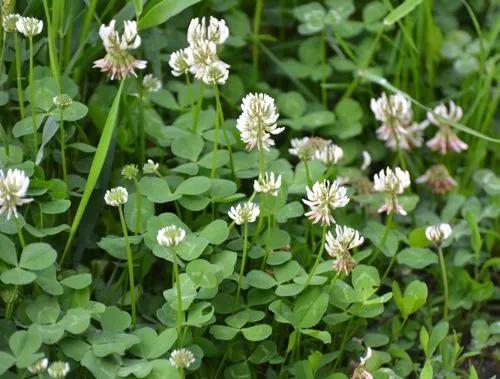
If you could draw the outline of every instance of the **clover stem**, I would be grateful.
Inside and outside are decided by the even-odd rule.
[[[193,133],[197,134],[197,130],[199,118],[203,102],[204,90],[204,86],[202,82],[200,80],[200,86],[198,100],[197,105],[195,109],[193,125]]]
[[[60,126],[59,124],[60,132],[60,144],[61,158],[61,162],[63,174],[63,180],[66,184],[67,185],[68,184],[67,171],[67,166],[65,150],[66,149],[65,144],[64,118],[63,110],[61,107],[60,114]]]
[[[323,225],[321,242],[318,254],[312,269],[309,274],[304,285],[304,288],[307,288],[320,262],[324,249],[326,234],[326,229],[327,229],[326,225]]]
[[[34,156],[36,156],[38,147],[38,137],[37,130],[38,126],[36,114],[35,99],[34,77],[33,56],[34,55],[33,50],[33,38],[29,37],[29,76],[30,98],[30,105],[31,113],[33,128],[33,136],[34,134],[33,144]]]
[[[134,178],[135,189],[136,201],[135,203],[136,209],[135,232],[136,233],[133,234],[138,235],[139,231],[141,228],[142,221],[141,218],[141,202],[140,185],[137,179],[138,178]]]
[[[22,229],[19,224],[18,218],[16,217],[14,217],[16,226],[16,228],[19,240],[22,248],[23,248],[26,246],[23,234]]]
[[[444,293],[444,297],[443,316],[444,320],[446,320],[448,316],[448,286],[447,271],[444,257],[443,253],[442,248],[443,247],[439,246],[438,249],[439,260],[441,271]]]
[[[17,93],[19,105],[20,115],[21,120],[25,117],[24,98],[24,93],[22,85],[21,76],[21,53],[19,44],[19,40],[18,33],[14,33],[15,56],[16,68]]]
[[[242,261],[239,274],[238,283],[236,294],[236,305],[240,304],[239,303],[239,297],[241,289],[243,277],[243,275],[246,263],[247,256],[248,224],[246,223],[244,224],[243,225],[243,252]]]
[[[177,259],[177,252],[175,248],[173,250],[173,263],[174,277],[176,289],[177,313],[177,332],[180,340],[182,334],[183,313],[182,304],[182,299],[179,270]]]
[[[127,255],[127,260],[129,279],[130,295],[131,305],[132,321],[132,325],[135,326],[136,324],[136,302],[135,289],[134,272],[132,251],[130,246],[127,228],[124,217],[123,213],[122,206],[118,206],[119,215],[125,242],[125,244]]]
[[[216,103],[216,115],[219,119],[220,125],[223,135],[225,143],[229,153],[229,161],[231,172],[233,179],[236,179],[234,168],[234,163],[232,151],[231,142],[229,139],[227,132],[224,126],[224,116],[220,98],[220,92],[216,83],[214,86],[215,97]]]
[[[303,160],[304,164],[306,173],[307,180],[307,184],[309,187],[312,183],[312,181],[310,173],[309,166],[307,160]]]

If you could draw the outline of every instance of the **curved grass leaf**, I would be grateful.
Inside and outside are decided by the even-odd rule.
[[[201,1],[199,0],[165,0],[161,1],[144,14],[144,16],[139,20],[138,25],[139,29],[145,29],[159,25],[181,12],[187,8]]]
[[[406,0],[401,4],[393,10],[385,17],[383,21],[385,25],[391,25],[398,21],[414,10],[417,6],[423,2],[423,0]]]
[[[86,208],[93,191],[96,185],[106,158],[108,149],[109,148],[118,116],[119,106],[124,81],[121,81],[120,85],[106,120],[96,152],[95,156],[93,160],[84,190],[83,195],[77,210],[70,232],[62,258],[60,263],[62,264],[67,253],[70,247]]]
[[[432,112],[436,118],[443,119],[439,115],[433,112],[433,109],[426,106],[413,98],[406,93],[401,91],[384,78],[370,72],[366,70],[358,70],[357,75],[367,80],[378,84],[386,89],[396,93],[400,94],[406,98],[419,107],[427,111],[428,112]],[[494,138],[481,133],[471,128],[459,123],[453,122],[447,119],[446,122],[453,127],[468,134],[472,135],[476,137],[487,141],[496,143],[500,143],[500,139]]]

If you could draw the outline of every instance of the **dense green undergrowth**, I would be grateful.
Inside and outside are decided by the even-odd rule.
[[[500,371],[498,306],[500,203],[498,104],[500,8],[495,1],[477,0],[326,0],[322,2],[263,0],[3,1],[0,61],[0,378],[331,378],[491,378]]]

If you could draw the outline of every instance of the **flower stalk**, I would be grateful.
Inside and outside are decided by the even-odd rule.
[[[126,250],[127,254],[127,262],[129,278],[130,296],[131,303],[131,307],[132,325],[135,326],[137,317],[136,314],[136,296],[135,291],[134,268],[133,257],[126,225],[123,213],[122,206],[120,205],[116,208],[118,208],[120,219],[121,224],[124,237]]]

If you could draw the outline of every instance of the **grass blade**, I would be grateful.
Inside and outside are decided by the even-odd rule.
[[[69,249],[84,213],[90,198],[100,176],[107,154],[111,141],[118,116],[119,106],[124,81],[122,79],[119,88],[107,117],[95,155],[90,170],[84,190],[83,195],[77,210],[70,232],[60,263],[62,265]]]
[[[388,26],[393,24],[401,19],[414,10],[417,6],[423,2],[423,0],[407,0],[401,4],[389,13],[384,19],[383,23]]]

